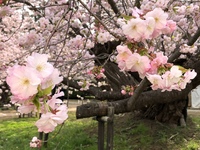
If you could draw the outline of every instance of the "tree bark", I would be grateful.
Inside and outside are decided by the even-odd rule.
[[[140,110],[142,108],[148,107],[154,104],[163,104],[172,102],[177,101],[182,99],[186,99],[186,98],[191,90],[192,88],[192,84],[191,84],[187,86],[187,88],[181,91],[166,92],[162,92],[159,90],[155,91],[151,91],[143,92],[134,102],[134,104],[131,110],[129,109],[128,104],[129,98],[127,99],[111,102],[100,102],[85,104],[77,107],[76,115],[77,119],[90,117],[97,116],[106,116],[107,114],[108,105],[109,106],[113,106],[115,111],[115,114],[124,113],[136,110]]]

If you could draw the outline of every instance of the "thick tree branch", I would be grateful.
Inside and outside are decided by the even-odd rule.
[[[131,107],[131,111],[129,105],[127,105],[129,101],[129,99],[119,100],[121,101],[109,102],[101,102],[85,104],[77,107],[76,115],[77,119],[95,116],[103,116],[107,115],[107,110],[109,106],[113,106],[116,114],[129,112],[135,110],[139,110],[144,107],[149,105],[161,103],[167,103],[183,99],[185,99],[190,91],[191,91],[193,87],[191,83],[190,85],[187,86],[187,88],[181,91],[165,92],[161,92],[160,90],[156,91],[151,91],[143,92],[134,103],[134,107]]]
[[[194,35],[194,36],[190,38],[187,44],[187,45],[191,46],[197,41],[200,36],[200,26],[197,31]]]
[[[140,84],[136,89],[134,92],[133,96],[131,96],[129,100],[127,106],[128,104],[128,110],[131,111],[131,110],[134,106],[135,105],[135,101],[139,98],[140,94],[142,93],[149,83],[148,79],[145,77],[140,83]]]
[[[122,14],[120,12],[116,5],[116,3],[112,0],[108,0],[108,2],[113,10],[115,14],[120,15]]]
[[[140,0],[135,0],[135,2],[134,6],[135,6],[140,9],[141,3],[140,5]]]
[[[91,103],[83,105],[77,107],[77,112],[76,116],[78,119],[81,118],[96,116],[103,116],[107,115],[107,110],[108,106],[113,106],[115,110],[115,114],[129,112],[134,110],[138,110],[147,106],[154,104],[161,104],[168,103],[184,99],[187,97],[190,91],[200,85],[200,70],[199,65],[200,67],[200,61],[198,61],[190,64],[188,67],[195,69],[197,73],[197,77],[189,84],[187,86],[184,90],[180,91],[173,91],[167,92],[169,91],[161,92],[160,90],[143,92],[141,93],[142,87],[146,86],[146,79],[143,80],[141,85],[141,89],[137,89],[140,94],[136,96],[136,98],[133,97],[118,101],[113,102],[109,102]]]

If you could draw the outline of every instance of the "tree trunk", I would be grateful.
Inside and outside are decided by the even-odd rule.
[[[184,100],[177,101],[164,104],[155,104],[149,107],[145,110],[143,115],[144,115],[145,118],[154,119],[160,122],[165,123],[177,125],[183,125],[181,121],[182,117],[185,123],[186,122],[187,116],[187,111],[188,99],[184,99]]]

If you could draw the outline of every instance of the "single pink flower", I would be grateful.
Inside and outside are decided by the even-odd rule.
[[[158,89],[162,87],[160,86],[162,83],[163,82],[161,76],[156,74],[152,75],[148,74],[147,77],[147,78],[151,83],[152,84],[151,87],[153,90],[157,90]]]
[[[126,65],[127,69],[134,72],[137,71],[142,79],[143,77],[144,79],[145,74],[150,68],[150,61],[148,57],[146,56],[142,56],[137,53],[132,54],[128,59],[127,58]]]
[[[118,67],[119,67],[121,71],[127,71],[128,70],[126,66],[126,62],[124,61],[119,61],[118,63]]]
[[[137,18],[139,18],[142,14],[143,16],[143,14],[142,10],[137,8],[138,7],[134,7],[132,10],[132,16],[133,16]]]
[[[125,90],[121,90],[121,92],[124,96],[125,95],[127,94]]]
[[[142,40],[142,36],[144,32],[145,25],[145,21],[139,18],[135,18],[137,19],[132,19],[127,22],[127,24],[123,25],[122,28],[124,34],[132,39],[134,39],[136,41],[140,41]]]
[[[55,86],[55,85],[60,83],[63,79],[64,78],[60,76],[60,73],[58,69],[54,68],[51,73],[50,75],[49,73],[49,76],[42,80],[41,88],[44,89],[49,88],[51,86],[53,89]]]
[[[57,123],[51,118],[53,114],[49,112],[45,114],[42,114],[41,118],[34,124],[37,126],[38,130],[38,132],[42,132],[47,133],[54,131],[56,126],[57,126]]]
[[[47,101],[47,104],[53,109],[55,109],[59,106],[56,104],[62,104],[62,100],[59,99],[59,97],[64,96],[64,92],[59,92],[61,93],[54,94],[51,99]]]
[[[167,22],[168,14],[164,12],[161,8],[155,8],[154,10],[147,13],[144,17],[147,19],[149,17],[153,17],[155,20],[155,29],[162,29],[166,26]]]
[[[62,105],[57,108],[57,109],[51,111],[53,112],[48,112],[44,114],[43,113],[41,117],[36,123],[37,128],[38,126],[38,132],[42,132],[47,133],[54,131],[55,127],[59,124],[63,123],[68,117],[67,112],[67,107],[66,105]]]
[[[156,52],[156,57],[152,60],[150,64],[151,66],[150,70],[148,72],[152,74],[157,73],[158,68],[163,65],[167,63],[168,59],[168,57],[163,55],[163,52],[158,52],[157,54]]]
[[[47,78],[51,73],[52,75],[53,69],[54,71],[53,65],[47,62],[49,56],[45,54],[33,53],[32,55],[27,58],[27,64],[26,64],[27,66],[32,68],[36,70],[39,75],[39,78],[40,76],[43,80],[43,78]]]
[[[148,17],[145,21],[145,28],[143,30],[143,36],[142,34],[143,38],[144,39],[151,39],[152,37],[153,31],[154,33],[155,25],[155,19],[152,17]]]
[[[6,79],[7,84],[10,86],[11,92],[14,95],[21,99],[26,99],[32,96],[38,92],[38,86],[41,82],[40,78],[38,78],[37,73],[32,69],[28,67],[22,66],[14,66],[13,68],[8,70],[8,75]]]
[[[197,74],[194,70],[190,71],[192,70],[188,70],[184,75],[184,81],[188,83],[190,83],[192,79],[194,79],[197,75]]]
[[[127,46],[123,46],[119,45],[118,47],[117,45],[117,49],[116,47],[118,54],[116,57],[118,63],[120,61],[125,61],[132,53],[128,47]]]
[[[172,31],[176,30],[177,26],[176,27],[176,22],[175,22],[172,20],[167,20],[167,22],[166,26],[162,29],[162,33],[164,34],[168,34],[174,32]]]
[[[18,107],[18,112],[20,112],[22,114],[27,114],[32,112],[33,110],[34,112],[35,106],[34,104],[26,104]]]

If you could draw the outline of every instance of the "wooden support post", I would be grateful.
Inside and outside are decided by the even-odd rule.
[[[104,150],[104,123],[105,125],[104,121],[103,121],[99,118],[97,118],[98,124],[98,150]]]
[[[45,133],[44,136],[44,147],[47,148],[47,144],[48,138],[49,133]]]
[[[39,137],[37,137],[41,140],[43,140],[43,132],[39,132]],[[40,113],[39,113],[39,117],[40,119],[42,114]]]
[[[43,140],[43,132],[39,132],[39,136],[38,139]]]
[[[114,128],[113,123],[114,125],[113,121],[114,123],[113,119],[114,121],[114,107],[108,107],[108,114],[107,129],[107,148],[105,149],[109,150],[113,150],[113,142],[114,132]]]
[[[104,150],[104,134],[105,126],[105,122],[107,122],[107,145],[106,150],[113,150],[113,145],[114,129],[113,125],[114,115],[114,107],[108,107],[108,116],[98,117],[96,118],[98,122],[98,150]]]

